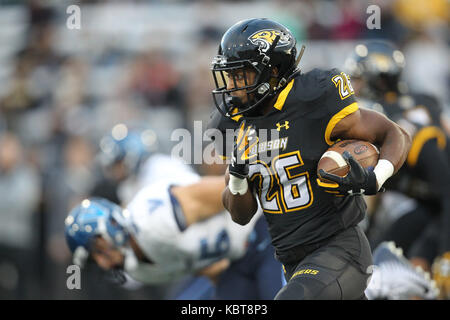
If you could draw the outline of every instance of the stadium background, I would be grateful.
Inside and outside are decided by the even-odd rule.
[[[152,287],[136,290],[119,289],[82,276],[82,290],[68,290],[66,286],[66,268],[71,263],[63,232],[63,221],[70,208],[81,199],[88,196],[98,174],[96,163],[99,139],[118,123],[148,127],[158,132],[160,151],[171,152],[170,134],[174,128],[191,128],[194,120],[206,121],[212,108],[210,62],[215,53],[222,33],[235,22],[251,17],[267,17],[287,25],[306,48],[301,64],[303,70],[319,67],[343,67],[344,60],[358,41],[371,38],[386,38],[400,46],[406,57],[404,79],[413,90],[433,94],[440,100],[447,115],[450,108],[449,83],[448,0],[418,0],[368,1],[352,0],[330,1],[196,1],[192,0],[150,1],[0,1],[0,299],[38,299],[163,298],[166,287]],[[381,29],[370,30],[366,27],[367,7],[376,3],[381,9]],[[74,4],[81,8],[81,30],[70,30],[66,25],[68,6]],[[196,166],[200,173],[218,173],[214,167]]]

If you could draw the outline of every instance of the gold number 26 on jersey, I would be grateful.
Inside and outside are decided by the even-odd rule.
[[[354,91],[351,85],[350,80],[348,75],[343,72],[339,73],[341,74],[335,75],[332,79],[334,85],[338,88],[339,94],[342,100],[343,100],[354,94]]]
[[[259,199],[264,212],[276,214],[287,212],[292,212],[307,208],[313,203],[313,196],[308,172],[303,172],[295,174],[291,173],[293,169],[303,166],[303,161],[299,151],[295,151],[279,155],[271,160],[272,166],[260,160],[250,166],[250,181],[258,184]]]

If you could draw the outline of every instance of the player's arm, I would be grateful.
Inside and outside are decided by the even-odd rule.
[[[411,146],[411,139],[408,133],[398,125],[382,114],[375,111],[364,109],[358,109],[338,122],[332,131],[330,136],[332,140],[341,139],[356,139],[368,141],[380,147],[380,159],[374,170],[376,176],[377,188],[380,189],[383,183],[391,176],[398,171],[405,161]]]
[[[345,139],[358,139],[368,141],[380,147],[380,159],[385,159],[391,162],[394,167],[394,174],[398,171],[405,161],[411,146],[411,139],[408,133],[398,125],[379,112],[366,109],[358,109],[357,111],[347,116],[337,123],[331,134],[332,139],[335,140],[338,138]]]
[[[249,169],[249,164],[256,155],[250,154],[250,150],[258,143],[258,138],[256,134],[256,129],[252,126],[246,126],[245,119],[240,125],[234,140],[233,152],[231,158],[231,162],[228,167],[226,173],[226,184],[227,186],[223,192],[222,198],[224,206],[230,213],[233,221],[241,225],[247,224],[257,211],[258,205],[249,185],[248,179]]]
[[[207,176],[202,178],[197,182],[193,184],[185,186],[175,186],[171,188],[172,193],[177,199],[183,211],[186,221],[186,225],[188,226],[192,224],[209,218],[224,210],[222,202],[221,195],[225,185],[223,176]]]
[[[258,205],[256,200],[248,185],[247,178],[241,179],[237,177],[232,176],[231,180],[236,180],[230,185],[230,178],[229,169],[227,168],[225,175],[225,179],[226,187],[222,194],[222,200],[225,208],[229,211],[233,221],[241,225],[244,225],[248,223],[257,211]],[[235,191],[231,192],[230,188],[233,190],[233,183],[240,184],[244,185],[241,193]]]

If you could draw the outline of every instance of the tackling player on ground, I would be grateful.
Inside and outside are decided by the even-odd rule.
[[[162,285],[172,287],[167,293],[167,299],[208,299],[212,298],[227,299],[272,299],[281,286],[280,265],[273,258],[273,252],[265,244],[267,230],[262,229],[265,225],[260,214],[248,226],[240,226],[234,223],[228,213],[224,212],[220,194],[225,186],[223,177],[200,177],[188,166],[169,158],[161,162],[162,155],[150,160],[152,171],[149,178],[155,181],[137,193],[125,210],[112,202],[102,198],[95,197],[85,200],[71,211],[66,220],[66,236],[69,247],[73,253],[74,263],[83,266],[90,260],[106,271],[109,279],[130,288],[136,287],[136,280],[139,284]],[[250,273],[243,269],[243,265],[252,267]],[[182,291],[174,291],[178,285],[183,285]],[[192,285],[186,287],[186,282]]]
[[[73,262],[83,267],[87,259],[91,259],[104,270],[123,270],[135,280],[146,284],[171,283],[186,275],[201,271],[203,268],[219,261],[218,267],[226,268],[230,260],[239,257],[244,253],[248,235],[253,227],[238,229],[226,215],[220,201],[220,192],[224,184],[220,177],[204,177],[200,179],[196,174],[187,171],[184,176],[178,177],[184,181],[173,186],[171,181],[160,181],[141,190],[125,209],[105,199],[97,198],[86,199],[72,210],[66,219],[66,236],[69,247],[73,253]]]
[[[223,193],[223,202],[235,222],[246,225],[261,205],[266,218],[278,260],[283,264],[287,285],[277,294],[276,299],[366,299],[364,293],[369,275],[368,268],[372,263],[371,251],[365,235],[357,225],[363,218],[366,207],[362,194],[376,194],[386,180],[399,170],[405,160],[411,142],[407,133],[383,115],[369,110],[359,109],[347,75],[337,70],[314,70],[302,74],[297,67],[296,41],[289,30],[276,22],[265,19],[250,19],[235,24],[224,34],[212,66],[216,87],[213,93],[218,110],[212,115],[210,126],[226,133],[227,129],[239,129],[233,150],[224,150],[217,144],[219,154],[233,158],[226,174],[226,187]],[[322,171],[321,176],[336,183],[321,183],[316,173],[318,159],[338,139],[357,139],[371,142],[380,148],[380,160],[373,171],[364,169],[352,158],[346,157],[351,169],[347,177],[341,178]],[[271,148],[264,160],[258,152],[266,152],[270,144]],[[268,130],[264,136],[258,134],[263,129]],[[222,147],[228,145],[222,141]]]

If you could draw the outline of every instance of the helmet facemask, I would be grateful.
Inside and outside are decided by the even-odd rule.
[[[258,68],[258,62],[249,60],[241,60],[230,62],[222,62],[227,59],[223,56],[215,56],[213,63],[212,72],[216,88],[212,93],[215,104],[225,117],[235,116],[247,113],[257,107],[273,93],[269,84],[271,69],[265,66]],[[247,99],[242,99],[233,93],[239,91],[245,92]],[[221,104],[225,107],[223,109],[219,107]],[[223,61],[216,64],[215,61]]]

